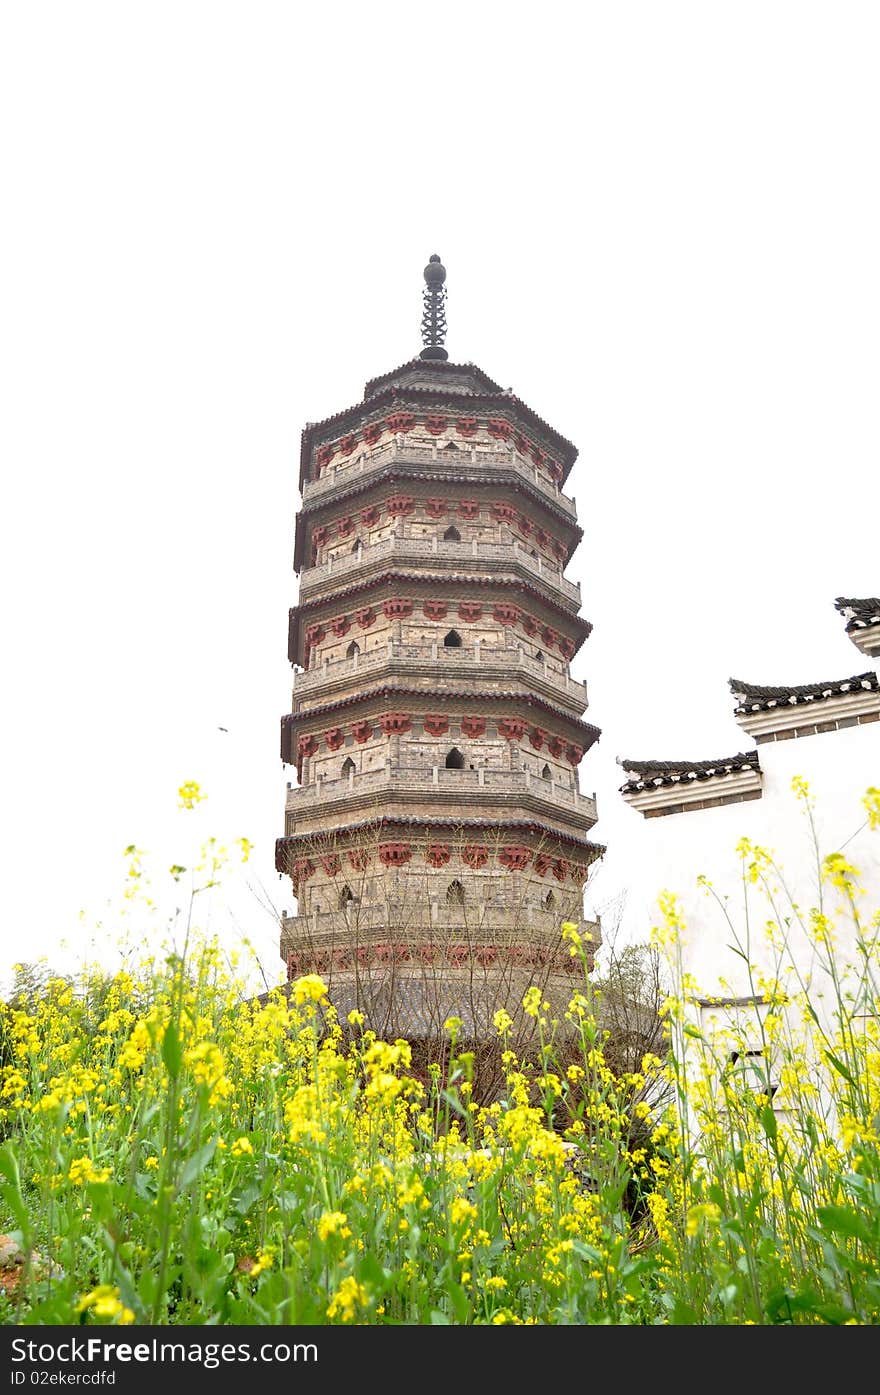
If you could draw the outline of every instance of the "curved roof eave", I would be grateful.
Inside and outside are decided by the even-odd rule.
[[[411,405],[418,406],[433,402],[450,403],[458,402],[471,411],[477,406],[496,407],[509,407],[526,425],[543,434],[560,455],[563,472],[561,483],[565,480],[578,456],[578,448],[530,408],[515,394],[501,390],[473,394],[437,387],[424,387],[412,385],[393,385],[382,389],[371,398],[352,405],[320,421],[308,423],[302,430],[299,480],[300,488],[308,477],[308,466],[312,448],[318,438],[339,431],[362,415],[370,413],[383,404],[404,403],[411,397]]]

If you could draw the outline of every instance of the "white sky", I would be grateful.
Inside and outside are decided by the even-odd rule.
[[[465,4],[77,3],[0,9],[0,370],[2,377],[4,672],[2,683],[3,867],[0,975],[17,959],[78,957],[99,919],[113,943],[129,842],[152,854],[158,884],[171,861],[188,862],[196,836],[250,837],[249,887],[233,883],[213,922],[230,944],[247,931],[271,975],[280,972],[276,928],[257,896],[293,905],[272,861],[288,777],[279,760],[279,720],[289,705],[286,614],[297,593],[291,562],[301,427],[360,400],[365,381],[419,354],[422,268],[435,250],[448,268],[449,357],[478,365],[576,443],[581,454],[569,481],[586,535],[569,568],[595,629],[572,666],[591,688],[587,715],[604,733],[581,767],[581,788],[599,793],[597,838],[610,846],[596,891],[612,899],[627,882],[625,848],[614,846],[622,775],[614,758],[704,758],[745,750],[726,679],[792,684],[848,676],[869,666],[846,638],[833,598],[878,594],[878,326],[880,322],[880,11],[875,3],[625,3]],[[195,816],[177,812],[176,786],[192,777],[210,796]],[[163,913],[132,921],[134,935],[157,934]]]

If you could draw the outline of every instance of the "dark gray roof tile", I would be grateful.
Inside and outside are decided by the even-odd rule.
[[[880,598],[872,597],[858,599],[839,597],[834,602],[835,607],[847,621],[846,628],[847,632],[880,624]]]
[[[714,760],[684,761],[635,760],[618,758],[617,762],[626,772],[630,778],[621,788],[621,793],[631,793],[650,787],[657,787],[701,781],[750,769],[760,771],[757,751],[752,751]]]
[[[861,689],[876,690],[880,686],[876,672],[870,671],[842,679],[796,686],[771,686],[750,684],[731,678],[728,683],[737,703],[736,712],[741,713],[766,710],[783,705],[795,705],[821,701]]]

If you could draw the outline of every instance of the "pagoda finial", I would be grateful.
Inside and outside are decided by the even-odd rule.
[[[422,360],[448,360],[448,353],[443,346],[446,330],[446,316],[445,309],[446,291],[445,287],[446,271],[441,262],[438,254],[432,254],[424,271],[423,310],[421,325],[422,337],[425,346],[422,350],[420,356]]]

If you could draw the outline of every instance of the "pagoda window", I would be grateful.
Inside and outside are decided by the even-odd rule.
[[[356,770],[355,763],[351,757],[346,757],[346,758],[341,767],[341,773],[344,778],[354,774]]]
[[[536,649],[535,656],[535,660],[538,662],[544,662],[544,655],[542,651]]]
[[[458,529],[454,525],[450,525],[445,531],[443,535],[444,540],[461,541],[461,535]]]
[[[458,748],[453,747],[446,756],[445,764],[445,768],[450,769],[463,769],[465,765],[464,757]]]
[[[353,543],[351,549],[351,553],[355,554],[361,551],[362,547],[362,541],[360,537],[357,537]]]
[[[454,441],[449,441],[443,448],[444,450],[449,451],[455,451],[458,449]]]
[[[349,904],[355,901],[355,897],[353,892],[349,885],[345,884],[340,891],[339,900],[340,909],[345,910]]]
[[[543,768],[541,773],[543,778],[548,780],[552,778],[551,770],[548,764],[545,764]]]
[[[452,905],[463,906],[465,898],[462,883],[456,879],[449,884],[446,894],[446,901],[448,905]]]
[[[350,659],[356,657],[360,652],[360,647],[357,642],[353,640],[346,649],[346,657]]]
[[[443,642],[445,647],[461,647],[462,643],[461,637],[457,631],[453,629],[448,632],[444,638]]]
[[[555,896],[553,891],[549,890],[543,899],[543,907],[546,909],[552,909],[555,904]]]

